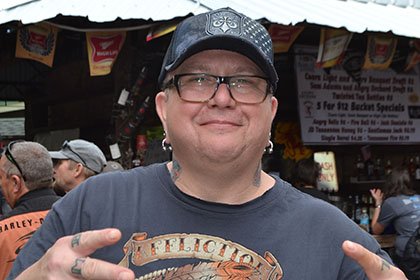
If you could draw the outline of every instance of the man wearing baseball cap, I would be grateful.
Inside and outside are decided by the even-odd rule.
[[[270,133],[278,102],[274,95],[278,77],[274,65],[272,42],[266,28],[256,21],[228,7],[187,18],[178,25],[164,59],[159,80],[162,90],[155,97],[156,109],[165,130],[164,149],[172,151],[172,161],[133,169],[122,172],[110,172],[87,180],[56,204],[36,237],[29,241],[16,261],[9,279],[81,279],[228,279],[295,280],[318,279],[340,280],[349,279],[406,279],[400,270],[390,264],[391,260],[372,236],[362,230],[340,210],[327,202],[306,195],[279,178],[270,176],[261,169],[262,153],[272,151]]]
[[[91,142],[80,139],[66,141],[63,144],[61,150],[57,151],[49,151],[50,155],[54,163],[54,188],[58,194],[60,190],[66,193],[73,189],[86,179],[97,174],[101,173],[106,163],[106,159],[103,153],[98,146]]]

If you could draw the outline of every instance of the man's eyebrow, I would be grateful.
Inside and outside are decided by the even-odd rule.
[[[207,66],[202,64],[195,63],[193,64],[189,64],[183,66],[185,67],[180,67],[180,70],[182,71],[175,71],[178,72],[182,73],[189,72],[198,72],[207,73],[211,70]]]
[[[210,73],[212,72],[212,68],[210,68],[206,65],[195,63],[190,65],[186,65],[178,70],[177,73],[189,73],[193,72],[200,73]],[[231,71],[236,74],[243,74],[260,75],[264,76],[264,73],[258,67],[254,67],[249,65],[245,66],[241,65],[240,66],[232,68]]]

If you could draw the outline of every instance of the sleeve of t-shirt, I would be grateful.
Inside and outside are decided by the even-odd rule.
[[[386,199],[383,204],[381,208],[381,209],[377,222],[381,224],[382,226],[386,227],[391,224],[391,223],[394,219],[396,216],[396,214],[391,204],[392,204],[390,200],[388,199]]]
[[[347,234],[346,239],[350,240],[359,244],[388,262],[388,263],[393,264],[392,260],[386,252],[382,250],[380,246],[374,238],[368,233],[361,229],[357,227],[345,227]],[[344,255],[342,262],[340,266],[340,271],[339,276],[336,278],[341,280],[353,279],[357,279],[370,280],[358,264],[352,259]]]
[[[22,250],[18,255],[14,263],[11,271],[6,279],[10,280],[14,279],[27,268],[40,259],[51,246],[60,238],[64,236],[74,234],[80,231],[76,222],[77,218],[80,214],[78,212],[78,207],[74,207],[76,205],[80,203],[82,193],[76,188],[69,193],[54,204],[52,208],[47,215],[41,227],[37,230],[33,236],[25,245]],[[66,215],[63,215],[63,209],[65,209]],[[72,205],[73,207],[68,207]]]

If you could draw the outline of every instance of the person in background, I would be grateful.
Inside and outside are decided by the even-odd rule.
[[[335,206],[302,193],[280,178],[270,176],[261,169],[261,156],[270,146],[270,132],[278,102],[274,95],[278,78],[274,65],[273,48],[269,33],[261,24],[229,8],[224,8],[187,18],[177,26],[164,59],[159,80],[162,90],[155,97],[156,109],[166,133],[162,145],[173,153],[172,161],[132,169],[122,172],[109,172],[85,181],[55,204],[40,230],[29,242],[18,257],[8,279],[135,279],[241,279],[287,280],[317,279],[406,279],[400,270],[390,264],[390,259],[372,236],[362,230]]]
[[[379,189],[371,189],[370,192],[375,201],[375,209],[371,224],[372,234],[381,234],[391,223],[396,230],[395,255],[392,256],[398,266],[400,260],[403,256],[405,247],[407,242],[419,225],[420,219],[420,195],[416,193],[413,187],[408,170],[402,167],[392,168],[392,172],[387,176],[383,190]]]
[[[60,197],[55,194],[52,188],[53,176],[53,168],[51,158],[46,148],[39,144],[34,142],[24,141],[16,141],[10,143],[2,154],[0,161],[0,182],[1,190],[8,204],[11,206],[12,210],[0,217],[0,279],[4,279],[8,274],[17,255],[27,241],[41,225],[47,213],[50,209],[53,203],[57,201]]]
[[[60,151],[50,151],[50,155],[54,162],[54,188],[56,192],[62,195],[70,191],[90,177],[101,173],[106,163],[106,159],[103,153],[98,146],[91,142],[80,139],[68,141],[64,142]]]
[[[330,202],[328,195],[317,189],[319,179],[321,175],[322,169],[319,163],[310,158],[304,158],[297,162],[292,170],[292,183],[296,188],[305,193],[309,194],[314,197],[321,199],[327,202]]]

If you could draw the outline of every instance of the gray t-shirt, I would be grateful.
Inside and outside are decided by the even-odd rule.
[[[235,277],[248,277],[252,279],[275,279],[283,273],[283,280],[325,279],[368,279],[359,264],[344,255],[341,245],[346,238],[357,242],[391,262],[374,238],[360,228],[336,207],[297,190],[288,183],[277,178],[275,186],[258,198],[240,205],[230,205],[204,201],[185,194],[175,186],[165,164],[156,164],[147,167],[118,172],[107,173],[92,177],[73,190],[55,204],[41,227],[20,253],[8,279],[13,279],[24,269],[39,259],[50,246],[60,237],[88,230],[115,227],[122,231],[122,239],[116,244],[96,251],[91,257],[125,265],[133,269],[137,277],[148,275],[152,278],[162,274],[173,277],[189,275],[189,279],[231,279]]]
[[[397,233],[395,244],[396,254],[402,258],[406,244],[413,233],[419,225],[420,217],[420,196],[418,195],[411,196],[403,195],[397,195],[399,196],[390,197],[385,200],[383,204],[378,218],[378,222],[385,227],[386,227],[392,223]]]

